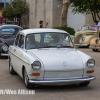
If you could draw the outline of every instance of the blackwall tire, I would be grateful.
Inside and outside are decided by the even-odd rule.
[[[13,66],[11,62],[11,59],[9,57],[9,71],[11,75],[15,75],[18,74],[14,71]]]
[[[97,52],[99,50],[97,49],[91,49],[95,52]]]
[[[88,86],[90,82],[91,81],[85,81],[87,82],[79,83],[80,86]]]

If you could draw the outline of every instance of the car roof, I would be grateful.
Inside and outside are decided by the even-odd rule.
[[[48,32],[52,32],[63,33],[67,33],[67,32],[62,30],[56,29],[43,28],[38,28],[34,29],[27,29],[20,31],[25,35],[33,33],[39,33]],[[69,33],[68,32],[68,34],[69,34]]]
[[[1,24],[0,29],[7,27],[10,27],[17,28],[15,27],[19,28],[23,29],[23,28],[17,25],[2,25]]]

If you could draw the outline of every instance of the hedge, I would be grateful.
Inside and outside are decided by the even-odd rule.
[[[73,28],[69,27],[53,27],[53,29],[58,29],[63,30],[67,32],[71,35],[74,35],[75,34],[75,30]]]

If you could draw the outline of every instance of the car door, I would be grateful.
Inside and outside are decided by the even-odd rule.
[[[16,69],[16,71],[21,77],[22,73],[22,67],[24,63],[23,60],[23,52],[25,52],[24,49],[24,36],[25,35],[21,34],[19,36],[19,40],[15,53],[16,51],[16,57],[17,55],[16,61],[17,59]]]
[[[14,43],[11,49],[11,53],[10,57],[11,55],[11,60],[14,70],[16,71],[17,64],[18,62],[18,57],[17,59],[18,56],[17,51],[16,53],[18,42],[19,42],[19,38],[20,34],[18,32],[18,35],[17,35]]]

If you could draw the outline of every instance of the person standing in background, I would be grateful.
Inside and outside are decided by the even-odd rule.
[[[48,23],[47,22],[45,26],[43,26],[43,21],[41,20],[40,22],[39,20],[40,28],[47,28]],[[41,43],[45,42],[44,41],[44,35],[46,34],[42,33],[41,34],[40,44]]]
[[[40,27],[41,28],[47,28],[48,23],[47,22],[45,26],[43,26],[43,21],[41,20],[39,21]]]

